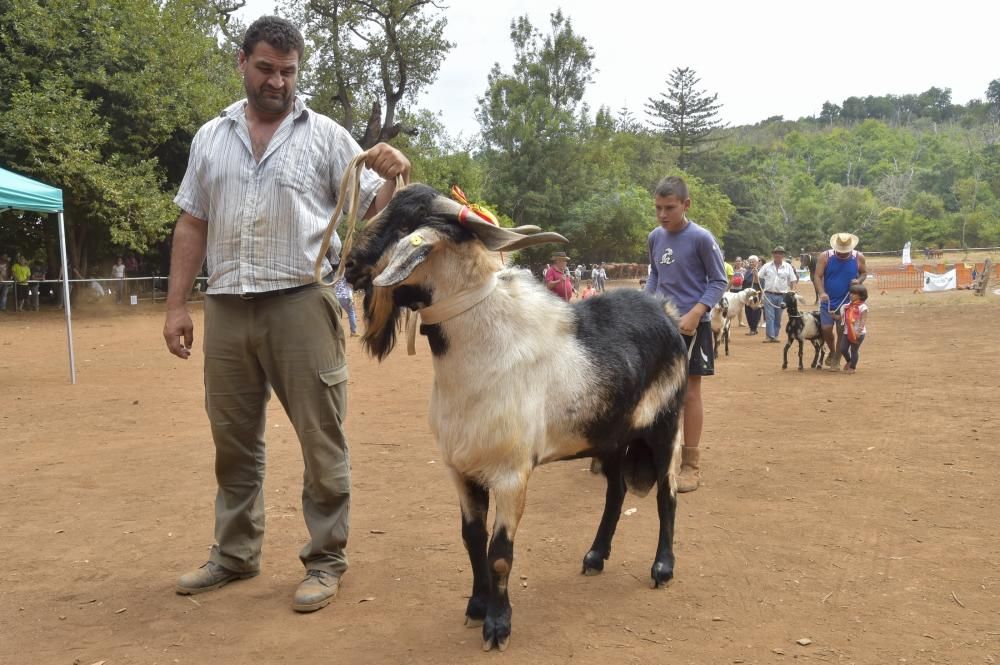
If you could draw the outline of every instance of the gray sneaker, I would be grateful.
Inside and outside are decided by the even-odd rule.
[[[839,358],[835,355],[830,355],[827,359],[825,364],[828,371],[839,371],[841,370]]]
[[[245,579],[257,576],[260,571],[253,571],[240,573],[229,570],[212,561],[208,561],[199,568],[183,575],[178,579],[175,588],[176,593],[183,595],[193,595],[215,590],[234,580]]]

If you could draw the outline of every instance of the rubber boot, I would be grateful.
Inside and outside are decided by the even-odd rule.
[[[682,446],[682,461],[680,471],[677,480],[677,491],[682,493],[697,490],[700,484],[700,471],[699,462],[700,453],[699,448],[694,447]]]

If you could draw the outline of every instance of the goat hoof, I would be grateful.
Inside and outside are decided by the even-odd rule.
[[[483,627],[483,641],[482,645],[483,651],[490,651],[495,644],[500,651],[506,650],[509,645],[511,630],[511,609],[508,607],[501,611],[500,615],[487,615]]]
[[[485,594],[481,595],[472,594],[469,599],[465,614],[465,625],[470,628],[478,627],[482,625],[487,614],[488,598]]]
[[[652,584],[653,588],[665,587],[669,585],[673,578],[673,566],[662,562],[657,562],[653,564],[651,572]]]
[[[600,574],[604,568],[604,557],[593,549],[584,556],[582,574],[590,576]]]

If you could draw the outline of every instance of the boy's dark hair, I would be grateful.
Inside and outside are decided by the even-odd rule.
[[[868,297],[868,292],[865,286],[861,284],[854,284],[849,287],[849,293],[853,293],[858,294],[861,301],[866,301]]]
[[[300,61],[304,52],[304,40],[301,33],[296,26],[287,20],[276,16],[262,16],[255,21],[247,28],[241,47],[245,55],[249,57],[258,42],[263,41],[279,51],[286,52],[296,51]]]
[[[687,200],[689,196],[688,188],[685,182],[682,178],[675,176],[666,176],[658,184],[655,190],[655,195],[663,197],[674,196],[681,201]]]

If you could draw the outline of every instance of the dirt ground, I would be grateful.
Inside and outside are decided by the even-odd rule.
[[[174,578],[203,561],[212,542],[213,452],[203,407],[201,348],[187,363],[168,355],[161,340],[162,310],[124,307],[118,312],[80,312],[74,322],[80,384],[68,386],[63,323],[57,312],[0,315],[0,562],[0,663],[88,664],[161,663],[693,663],[1000,663],[1000,488],[997,329],[1000,297],[956,293],[873,295],[868,338],[857,375],[780,370],[781,345],[764,345],[736,330],[730,357],[719,360],[717,376],[705,382],[704,486],[679,499],[676,582],[666,590],[651,590],[647,579],[656,541],[655,501],[630,497],[605,574],[583,578],[579,569],[600,517],[604,486],[581,461],[550,465],[536,472],[516,541],[513,638],[507,653],[481,653],[479,633],[461,625],[470,578],[455,495],[425,421],[432,367],[425,339],[412,359],[400,348],[380,367],[351,339],[349,435],[354,468],[351,567],[336,603],[312,615],[293,614],[289,601],[302,572],[296,555],[306,536],[300,509],[301,457],[287,420],[274,400],[268,425],[267,532],[262,575],[195,598],[174,595]]]

